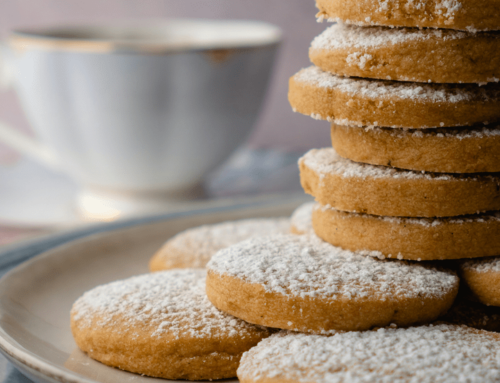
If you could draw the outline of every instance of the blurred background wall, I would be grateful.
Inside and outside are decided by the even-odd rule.
[[[0,34],[4,41],[11,29],[56,24],[96,23],[116,20],[132,20],[152,18],[156,19],[182,17],[253,19],[263,20],[278,25],[284,31],[284,40],[270,89],[259,121],[250,140],[251,146],[257,148],[274,148],[293,151],[304,151],[313,147],[328,146],[329,138],[328,124],[315,121],[309,118],[292,112],[287,100],[288,78],[301,68],[309,65],[307,52],[311,40],[328,25],[317,23],[314,17],[315,11],[314,0],[79,0],[1,0],[0,5]],[[28,124],[24,117],[13,92],[0,93],[0,118],[25,131],[29,131]],[[4,153],[9,151],[5,148],[1,148]]]

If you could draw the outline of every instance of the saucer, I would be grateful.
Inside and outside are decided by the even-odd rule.
[[[67,228],[97,222],[107,222],[132,216],[139,216],[191,209],[197,204],[208,199],[222,198],[226,199],[291,192],[302,192],[297,166],[297,161],[302,153],[282,151],[274,149],[255,149],[244,146],[234,153],[225,164],[207,177],[203,191],[170,201],[150,199],[141,201],[125,196],[110,196],[103,193],[88,193],[68,177],[49,169],[30,159],[23,157],[9,164],[0,164],[0,224],[16,227],[45,228]],[[76,205],[92,207],[92,211],[84,215],[77,212]]]
[[[8,165],[0,164],[0,224],[23,227],[71,227],[86,223],[77,214],[74,208],[74,202],[78,187],[74,182],[65,176],[52,171],[30,159],[23,157]]]

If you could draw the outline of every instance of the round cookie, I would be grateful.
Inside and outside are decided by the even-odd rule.
[[[438,320],[445,322],[458,325],[466,325],[466,326],[482,330],[500,332],[500,307],[487,306],[478,302],[474,302],[463,298],[459,294],[450,310],[442,317]]]
[[[345,212],[336,210],[326,206],[316,206],[313,211],[313,225],[316,235],[335,246],[373,256],[381,258],[394,258],[418,261],[425,260],[438,260],[472,258],[500,255],[500,213],[490,213],[477,215],[435,219],[387,217]]]
[[[500,35],[496,33],[472,33],[448,30],[376,27],[361,27],[340,22],[330,27],[313,40],[309,54],[312,63],[323,70],[337,75],[389,80],[422,82],[429,83],[483,83],[500,81]]]
[[[492,83],[480,87],[474,84],[427,84],[340,77],[323,71],[313,66],[302,70],[290,79],[288,97],[293,110],[311,117],[350,126],[376,126],[413,129],[444,127],[469,126],[480,123],[491,123],[500,120],[500,84]]]
[[[293,213],[291,217],[290,232],[293,234],[303,235],[306,234],[310,234],[314,232],[312,226],[312,211],[315,204],[314,202],[308,202],[298,207]]]
[[[477,299],[484,304],[494,306],[500,306],[500,257],[489,258],[472,260],[468,260],[461,263],[460,268],[461,276],[469,288]]]
[[[399,261],[382,261],[338,248],[325,243],[315,236],[277,235],[250,239],[219,251],[207,265],[207,295],[211,302],[220,309],[251,323],[272,327],[316,334],[332,334],[338,331],[359,331],[393,323],[402,326],[432,321],[447,311],[456,296],[459,280],[453,272],[438,270],[429,266],[415,265]]]
[[[331,21],[342,21],[352,24],[365,26],[370,25],[382,25],[396,27],[424,27],[466,30],[472,32],[492,30],[500,30],[500,0],[427,0],[423,1],[403,0],[316,0],[316,4],[319,10],[317,16],[320,21],[324,19]]]
[[[306,193],[313,195],[321,205],[329,205],[338,210],[386,216],[415,217],[449,217],[470,214],[485,211],[500,210],[500,178],[490,175],[484,176],[476,175],[470,176],[464,175],[423,173],[355,162],[339,156],[332,147],[322,149],[314,149],[305,154],[299,161],[301,183]]]
[[[500,378],[500,334],[474,329],[464,326],[441,324],[407,328],[384,328],[374,331],[341,333],[330,337],[284,332],[277,333],[262,342],[243,356],[238,372],[238,377],[241,383],[285,383],[314,382],[318,383],[335,382],[393,382],[404,383],[498,382]]]
[[[261,219],[251,219],[236,221],[225,222],[217,224],[200,226],[183,231],[167,241],[156,253],[151,259],[149,265],[149,269],[153,272],[178,268],[204,268],[214,253],[221,249],[255,236],[264,236],[274,234],[284,234],[290,232],[290,220],[287,218],[263,218]]]
[[[207,299],[205,293],[206,271],[197,269],[184,269],[139,276],[97,287],[86,293],[74,303],[71,313],[71,328],[77,345],[92,358],[112,367],[144,375],[169,379],[208,380],[235,377],[241,355],[270,334],[269,330],[252,325],[217,310]]]
[[[343,126],[332,124],[331,129],[332,144],[337,153],[343,157],[356,161],[375,165],[392,166],[398,168],[421,171],[447,173],[467,173],[500,172],[500,129],[497,125],[490,127],[448,129],[409,130],[386,128],[367,128]]]

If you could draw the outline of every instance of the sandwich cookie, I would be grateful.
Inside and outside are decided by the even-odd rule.
[[[500,128],[496,125],[489,127],[450,129],[409,130],[386,128],[368,128],[352,127],[332,124],[331,129],[332,146],[340,156],[359,162],[419,171],[446,173],[467,173],[500,172]]]
[[[205,225],[189,229],[178,234],[166,242],[150,260],[149,267],[152,272],[178,268],[204,268],[210,259],[218,250],[252,237],[276,234],[284,234],[290,232],[290,220],[286,218],[266,218],[262,219],[250,219],[237,221],[233,221],[210,225]]]
[[[412,27],[425,28],[423,27],[465,30],[472,32],[494,30],[500,30],[500,0],[427,0],[423,1],[401,0],[316,0],[316,4],[319,10],[317,16],[320,21],[325,19],[329,21],[342,21],[352,24],[367,26],[372,25],[382,25],[395,27]]]
[[[430,84],[347,78],[334,75],[313,66],[302,70],[290,79],[288,97],[294,111],[322,120],[350,126],[376,126],[413,129],[466,126],[482,123],[492,123],[500,120],[500,84],[492,83],[480,87],[475,84]]]
[[[312,226],[312,211],[315,204],[314,202],[308,202],[298,207],[293,213],[291,217],[291,221],[290,230],[292,234],[296,234],[301,235],[314,233]]]
[[[337,75],[389,80],[422,82],[429,83],[483,83],[500,81],[500,35],[495,33],[471,33],[451,30],[375,27],[362,27],[341,23],[332,26],[313,40],[309,53],[312,63],[323,70]]]
[[[461,263],[460,268],[460,272],[463,279],[476,298],[484,304],[494,306],[500,306],[500,257],[494,257],[492,258],[488,258],[473,260],[468,260]]]
[[[433,383],[456,382],[498,382],[500,378],[500,334],[455,325],[441,324],[407,328],[384,328],[374,331],[341,333],[330,337],[284,332],[278,333],[264,340],[243,356],[238,372],[238,377],[242,383],[288,383],[311,382],[319,383],[336,382],[415,382]]]
[[[197,269],[187,269],[144,275],[100,286],[86,293],[74,303],[71,313],[71,328],[77,345],[92,358],[109,366],[144,375],[169,379],[208,380],[234,377],[242,354],[271,334],[267,329],[252,325],[217,310],[207,299],[205,293],[206,271]]]
[[[306,193],[313,195],[321,205],[328,205],[339,210],[385,216],[418,217],[450,217],[500,209],[500,177],[493,176],[423,173],[355,162],[339,156],[332,147],[322,149],[314,149],[305,154],[299,161],[301,183]]]
[[[250,239],[219,251],[207,265],[207,295],[211,302],[221,310],[251,323],[302,332],[327,335],[342,331],[359,331],[393,323],[402,326],[433,321],[448,310],[457,294],[459,279],[452,271],[442,271],[429,266],[409,264],[401,261],[382,261],[338,248],[325,243],[315,236],[277,235]]]
[[[316,235],[335,246],[380,258],[393,258],[418,261],[425,260],[438,260],[472,258],[500,255],[500,213],[493,212],[485,214],[436,219],[387,217],[363,214],[343,212],[327,206],[316,206],[313,211],[313,225]]]

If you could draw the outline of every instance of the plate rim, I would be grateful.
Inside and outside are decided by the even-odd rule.
[[[82,228],[70,230],[63,233],[54,234],[30,241],[26,244],[14,246],[0,253],[0,267],[13,263],[16,256],[23,259],[20,264],[11,269],[0,278],[0,286],[9,278],[40,259],[49,256],[48,252],[55,249],[73,244],[78,241],[85,240],[129,228],[180,218],[221,212],[247,209],[253,207],[275,206],[295,202],[299,203],[308,201],[303,194],[291,193],[262,198],[254,198],[236,201],[228,204],[212,206],[209,202],[205,207],[192,210],[177,211],[172,213],[129,219],[110,223],[98,224]],[[0,353],[4,354],[8,359],[13,359],[19,363],[39,373],[43,376],[64,383],[99,383],[80,374],[63,370],[53,363],[42,358],[20,345],[16,340],[6,333],[0,324]]]

